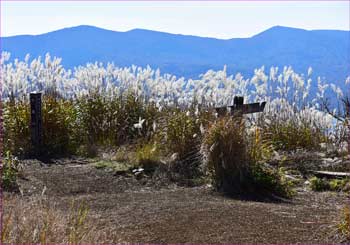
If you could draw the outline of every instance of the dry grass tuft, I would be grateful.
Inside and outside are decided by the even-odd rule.
[[[271,153],[272,149],[268,141],[263,141],[260,135],[259,130],[255,130],[255,134],[249,135],[245,129],[245,122],[241,118],[223,117],[213,124],[209,129],[204,139],[202,149],[202,153],[207,162],[207,166],[212,174],[214,182],[218,190],[230,194],[253,194],[266,195],[275,194],[289,198],[292,194],[290,187],[290,183],[285,180],[279,170],[268,167],[264,163]]]
[[[73,200],[70,206],[69,212],[64,212],[57,207],[57,203],[42,196],[32,197],[28,200],[27,198],[15,196],[9,196],[4,201],[4,206],[3,227],[1,235],[1,243],[13,243],[17,244],[32,243],[38,243],[42,244],[55,243],[73,244],[84,243],[113,243],[120,242],[117,238],[117,231],[108,229],[100,229],[89,214],[89,210],[85,202],[78,204]]]
[[[246,143],[244,137],[244,122],[226,117],[219,120],[209,128],[208,132],[204,140],[205,150],[208,156],[208,166],[214,176],[214,181],[218,189],[220,189],[225,192],[230,192],[234,189],[239,190],[242,184],[242,183],[247,176],[249,164]]]
[[[344,241],[350,242],[350,208],[349,206],[345,206],[343,209],[342,218],[341,222],[338,225],[338,230],[340,234]]]

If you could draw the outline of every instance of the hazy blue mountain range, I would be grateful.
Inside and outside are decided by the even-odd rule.
[[[196,78],[202,73],[210,69],[221,69],[226,64],[230,75],[241,71],[246,77],[250,76],[253,70],[264,65],[268,70],[272,65],[282,67],[289,64],[298,72],[306,73],[309,66],[313,66],[314,74],[326,77],[329,82],[342,83],[350,73],[350,31],[318,30],[310,31],[288,27],[276,26],[249,38],[235,38],[226,40],[185,35],[172,34],[154,31],[139,29],[123,32],[112,31],[90,26],[79,26],[63,29],[39,35],[23,35],[1,38],[1,51],[10,51],[12,59],[17,58],[23,59],[28,52],[32,57],[43,56],[48,52],[53,56],[63,57],[62,63],[67,69],[75,66],[84,65],[88,62],[100,61],[105,63],[110,62],[120,66],[129,66],[133,64],[141,66],[149,65],[154,68],[160,67],[162,73],[169,73],[181,76]]]

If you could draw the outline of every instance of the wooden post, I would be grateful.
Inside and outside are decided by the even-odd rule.
[[[244,97],[239,96],[235,96],[234,99],[234,105],[238,106],[242,106],[244,102]]]
[[[42,143],[42,114],[41,107],[42,109],[41,98],[41,93],[30,93],[30,97],[31,115],[31,139],[33,148],[35,152],[35,154],[38,154],[40,150]]]
[[[235,96],[234,99],[234,104],[231,108],[231,115],[237,116],[241,116],[243,115],[243,111],[244,97],[239,96]]]

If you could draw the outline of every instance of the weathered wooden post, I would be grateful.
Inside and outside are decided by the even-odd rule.
[[[31,138],[32,144],[34,151],[35,154],[39,154],[42,143],[42,110],[41,93],[30,93],[30,97],[31,115]]]
[[[234,104],[233,106],[229,106],[231,107],[231,112],[230,110],[231,115],[236,116],[237,116],[241,117],[243,114],[243,109],[244,97],[239,96],[235,96],[234,99]]]

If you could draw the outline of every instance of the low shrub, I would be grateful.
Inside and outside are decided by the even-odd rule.
[[[326,179],[322,179],[317,177],[313,177],[309,180],[310,184],[310,188],[315,191],[325,191],[330,189],[330,187],[329,183]]]
[[[309,180],[310,184],[310,188],[314,191],[342,191],[347,185],[350,181],[349,179],[336,179],[328,180],[325,178],[319,178],[315,176]]]
[[[348,183],[350,183],[349,179],[334,179],[329,182],[330,190],[333,191],[341,191],[345,188]]]
[[[284,176],[285,176],[284,172],[280,169],[276,169],[265,167],[260,164],[253,166],[252,171],[251,177],[253,184],[255,192],[260,192],[264,194],[272,193],[284,197],[291,197],[296,193],[292,189],[293,185],[292,181],[288,181]]]

